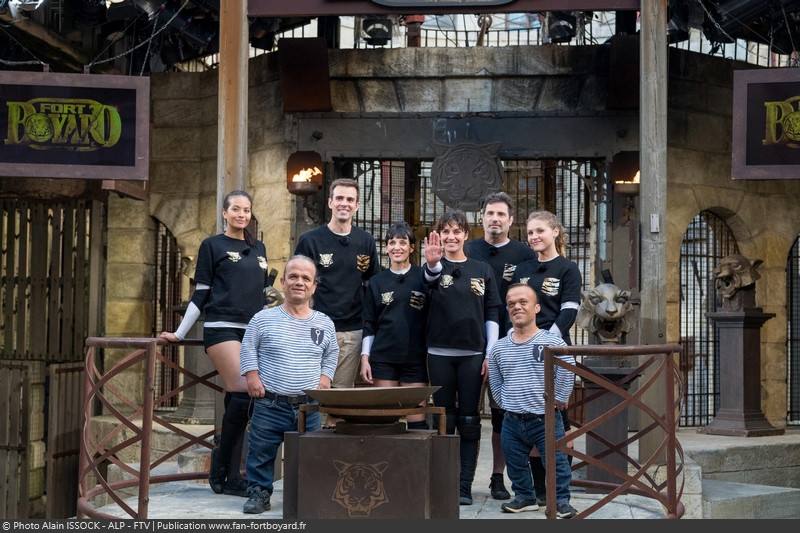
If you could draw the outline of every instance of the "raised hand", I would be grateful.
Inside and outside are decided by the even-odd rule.
[[[433,269],[442,258],[443,254],[443,248],[441,244],[441,239],[439,235],[436,231],[432,231],[429,236],[424,239],[424,247],[425,259],[429,267]]]

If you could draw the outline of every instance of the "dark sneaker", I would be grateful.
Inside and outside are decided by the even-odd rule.
[[[546,506],[546,493],[544,492],[540,492],[542,493],[537,492],[536,495],[536,502],[539,506],[543,507]]]
[[[209,473],[209,485],[214,493],[221,494],[223,493],[224,485],[228,470],[228,466],[219,465],[218,454],[219,448],[214,448],[211,453],[211,463]]]
[[[535,500],[515,500],[508,503],[501,504],[501,510],[505,512],[513,513],[517,513],[529,511],[539,511],[539,506]]]
[[[244,497],[248,497],[247,489],[248,487],[248,481],[241,477],[238,477],[234,479],[229,479],[224,483],[223,490],[224,495],[230,495]]]
[[[489,486],[492,497],[497,500],[505,500],[510,499],[510,493],[506,489],[504,485],[503,474],[501,473],[497,473],[491,475],[490,482],[490,486]]]
[[[568,519],[573,517],[577,514],[577,510],[572,507],[568,502],[558,502],[557,505],[557,516],[560,518]]]
[[[248,514],[260,514],[270,509],[271,507],[269,493],[265,490],[255,489],[250,492],[248,500],[243,507],[243,513]]]
[[[466,485],[461,485],[460,490],[460,497],[459,501],[460,505],[472,505],[473,501],[471,493],[471,487]]]

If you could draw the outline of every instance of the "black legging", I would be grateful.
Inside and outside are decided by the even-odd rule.
[[[479,414],[478,409],[483,378],[481,371],[484,358],[483,354],[463,356],[447,356],[428,354],[428,369],[431,385],[441,387],[433,396],[435,406],[444,408],[450,412],[456,411],[456,397],[458,400],[457,414],[463,416],[474,416]]]

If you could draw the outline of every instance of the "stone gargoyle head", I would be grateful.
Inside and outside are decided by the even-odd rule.
[[[720,262],[714,269],[713,273],[715,280],[715,287],[720,293],[723,300],[729,300],[733,299],[737,292],[741,289],[754,285],[755,281],[760,279],[760,274],[756,271],[763,261],[758,259],[752,261],[743,255],[737,254],[732,254],[723,258]]]
[[[581,304],[576,321],[577,326],[596,335],[602,344],[620,344],[624,342],[625,335],[636,326],[630,291],[620,289],[614,284],[606,283],[597,286],[592,290],[581,292]]]

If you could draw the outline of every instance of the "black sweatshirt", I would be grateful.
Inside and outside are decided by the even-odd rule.
[[[374,239],[370,234],[354,226],[348,236],[341,236],[333,233],[326,224],[305,233],[300,237],[294,253],[307,256],[316,262],[321,279],[314,296],[314,309],[322,312],[329,316],[334,323],[336,331],[349,331],[362,329],[364,283],[380,271],[380,266]]]
[[[425,363],[427,353],[425,331],[429,309],[427,291],[422,276],[422,267],[412,265],[409,271],[403,274],[397,274],[388,269],[370,279],[364,306],[364,325],[363,336],[375,336],[370,353],[370,362],[401,364],[410,364]]]
[[[246,323],[266,304],[264,290],[268,285],[268,272],[265,246],[261,241],[256,241],[256,247],[251,249],[244,240],[234,239],[223,234],[219,234],[205,239],[201,244],[197,258],[197,265],[194,278],[196,283],[211,286],[207,302],[198,308],[205,313],[205,322],[220,321]]]
[[[499,324],[499,308],[501,304],[492,269],[488,264],[471,259],[461,262],[452,262],[442,257],[442,271],[434,281],[426,284],[430,292],[430,307],[426,331],[427,343],[428,348],[460,349],[480,353],[485,351],[487,343],[485,321],[493,321]]]

